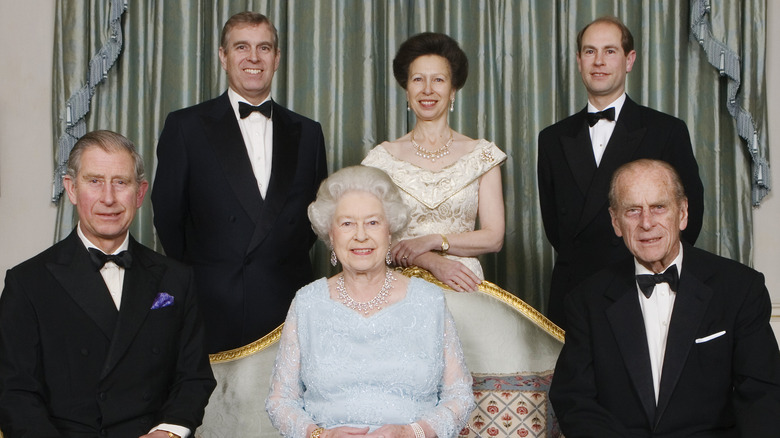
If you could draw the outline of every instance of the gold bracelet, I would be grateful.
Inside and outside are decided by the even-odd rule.
[[[181,438],[180,436],[174,433],[169,431],[164,431],[167,432],[169,438]]]
[[[310,436],[310,438],[319,438],[325,429],[322,427],[316,427],[312,432]]]

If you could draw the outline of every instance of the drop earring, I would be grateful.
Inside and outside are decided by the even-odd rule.
[[[335,267],[338,263],[338,260],[336,254],[334,250],[332,250],[331,253],[330,261],[331,265]]]
[[[407,100],[407,107],[406,109],[408,113],[410,110],[409,102]]]
[[[454,107],[455,99],[454,97],[451,99],[450,112],[453,112],[454,111]]]
[[[392,264],[391,252],[389,248],[386,255],[386,260],[385,258],[386,263],[388,266]]]

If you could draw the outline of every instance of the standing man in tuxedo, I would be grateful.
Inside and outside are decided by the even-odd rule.
[[[695,248],[679,239],[689,220],[688,203],[680,177],[668,162],[644,159],[621,166],[614,174],[609,195],[611,220],[615,233],[622,238],[633,257],[613,265],[587,279],[566,298],[565,308],[569,325],[564,346],[556,366],[550,396],[564,434],[570,438],[693,437],[777,437],[780,426],[780,351],[770,324],[771,304],[763,275],[743,265]]]
[[[613,262],[630,257],[627,249],[613,233],[608,212],[607,192],[611,175],[620,165],[639,158],[661,159],[672,164],[681,176],[689,201],[690,212],[689,223],[683,237],[688,243],[694,243],[702,227],[703,207],[703,190],[687,127],[682,120],[637,104],[625,94],[626,74],[631,71],[636,57],[632,35],[626,26],[616,17],[602,17],[584,27],[577,36],[577,64],[588,95],[588,105],[577,113],[543,130],[538,137],[538,185],[543,223],[547,237],[557,254],[552,274],[548,306],[548,317],[565,330],[567,326],[563,309],[563,299],[574,287],[593,273]]]
[[[189,437],[200,424],[210,395],[216,385],[204,346],[203,325],[198,311],[192,269],[143,247],[127,232],[147,190],[142,161],[131,141],[111,131],[96,131],[83,136],[71,151],[64,183],[70,202],[75,205],[80,219],[75,230],[61,242],[7,272],[5,288],[0,298],[0,429],[6,437]]]
[[[314,279],[309,253],[315,239],[306,211],[327,171],[323,132],[318,123],[290,111],[272,100],[270,94],[273,76],[281,61],[277,30],[265,15],[244,11],[231,17],[223,27],[219,57],[228,79],[229,89],[219,97],[172,113],[168,116],[157,147],[158,165],[152,193],[155,226],[166,254],[193,266],[206,326],[207,349],[211,353],[241,347],[260,338],[282,324],[295,291]]]

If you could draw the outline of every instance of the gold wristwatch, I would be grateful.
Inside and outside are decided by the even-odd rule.
[[[166,431],[168,435],[169,438],[181,438],[180,436],[172,432],[168,431]]]
[[[442,240],[441,246],[441,250],[444,254],[445,253],[449,250],[450,246],[448,240],[444,234],[441,234]]]
[[[319,438],[322,433],[324,430],[324,428],[322,427],[318,427],[311,432],[310,438]]]

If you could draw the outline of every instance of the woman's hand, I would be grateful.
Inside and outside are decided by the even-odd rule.
[[[414,261],[422,254],[427,253],[433,250],[440,250],[442,241],[441,235],[435,234],[432,234],[410,239],[403,240],[395,244],[390,251],[395,264],[398,266],[407,267],[418,264]]]
[[[353,438],[359,436],[364,436],[369,432],[369,427],[365,427],[361,428],[353,427],[342,426],[329,429],[325,429],[320,435],[320,438]]]
[[[410,425],[385,425],[366,435],[367,438],[415,438],[414,431]]]
[[[449,259],[434,253],[430,253],[430,255],[423,256],[421,261],[418,265],[427,269],[440,281],[454,290],[458,292],[469,292],[477,290],[478,286],[481,281],[471,270],[462,263],[458,261]]]

